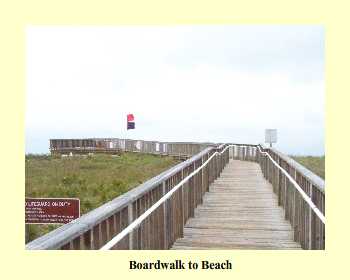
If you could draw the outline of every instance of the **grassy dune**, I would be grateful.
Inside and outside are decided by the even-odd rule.
[[[63,158],[59,157],[31,155],[26,156],[25,173],[25,191],[26,197],[57,197],[61,198],[66,197],[79,198],[81,206],[81,215],[122,194],[179,162],[170,157],[161,157],[147,154],[125,153],[120,156],[103,155],[85,156],[86,157],[78,156]],[[29,240],[32,240],[58,227],[57,225],[29,225]]]
[[[291,156],[292,158],[322,178],[325,179],[325,156],[320,157],[310,156]]]

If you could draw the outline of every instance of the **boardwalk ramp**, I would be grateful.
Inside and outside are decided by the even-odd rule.
[[[279,206],[277,197],[273,192],[272,186],[264,177],[258,163],[249,161],[230,160],[219,177],[210,185],[209,190],[203,197],[203,203],[196,208],[194,217],[189,219],[185,225],[183,238],[177,239],[171,249],[301,249],[301,245],[293,240],[293,231],[289,221],[284,219],[284,210]]]

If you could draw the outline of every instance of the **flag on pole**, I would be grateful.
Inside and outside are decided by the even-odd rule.
[[[134,115],[132,114],[128,114],[127,117],[127,121],[129,122],[133,122],[134,120]]]
[[[135,129],[134,115],[132,114],[128,114],[127,117],[127,130],[131,129]]]

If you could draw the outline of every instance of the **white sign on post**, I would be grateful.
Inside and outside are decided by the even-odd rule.
[[[265,143],[270,143],[270,147],[272,147],[272,143],[277,143],[277,129],[266,129],[265,132]]]

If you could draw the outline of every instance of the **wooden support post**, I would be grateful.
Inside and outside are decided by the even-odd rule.
[[[283,174],[284,178],[284,202],[285,218],[287,221],[288,217],[288,200],[287,202],[288,196],[287,194],[288,190],[288,180],[287,182],[288,178],[284,175]]]
[[[163,203],[162,207],[163,215],[164,222],[163,220],[164,226],[164,230],[163,232],[164,236],[164,240],[163,249],[168,249],[168,234],[167,229],[168,231],[167,222],[167,206],[168,200],[167,200]],[[166,193],[166,186],[165,181],[163,181],[162,186],[162,195],[163,197]]]
[[[204,177],[204,168],[202,168],[201,171],[201,178],[200,193],[200,203],[203,203],[203,193]],[[203,155],[201,158],[201,165],[202,167],[204,161],[203,159]]]
[[[132,201],[128,206],[128,225],[130,225],[133,221],[133,206]],[[129,233],[129,249],[132,250],[134,248],[133,243],[133,237],[134,233],[133,231]]]
[[[313,235],[312,228],[313,228],[312,223],[313,214],[312,210],[310,206],[308,206],[309,210],[309,216],[308,231],[309,229],[308,238],[309,240],[308,249],[312,250],[312,233]],[[311,182],[310,184],[310,198],[314,197],[313,196],[313,186]]]
[[[183,228],[185,224],[184,211],[184,189],[183,191],[184,186],[183,184],[180,188],[181,194],[180,199],[181,197],[181,204],[180,202],[181,206],[180,204],[181,209],[182,221],[181,227],[182,227],[181,233],[183,234]],[[180,180],[181,182],[184,178],[184,172],[182,168],[181,173],[181,180]],[[193,188],[194,198],[195,196],[195,188]]]

